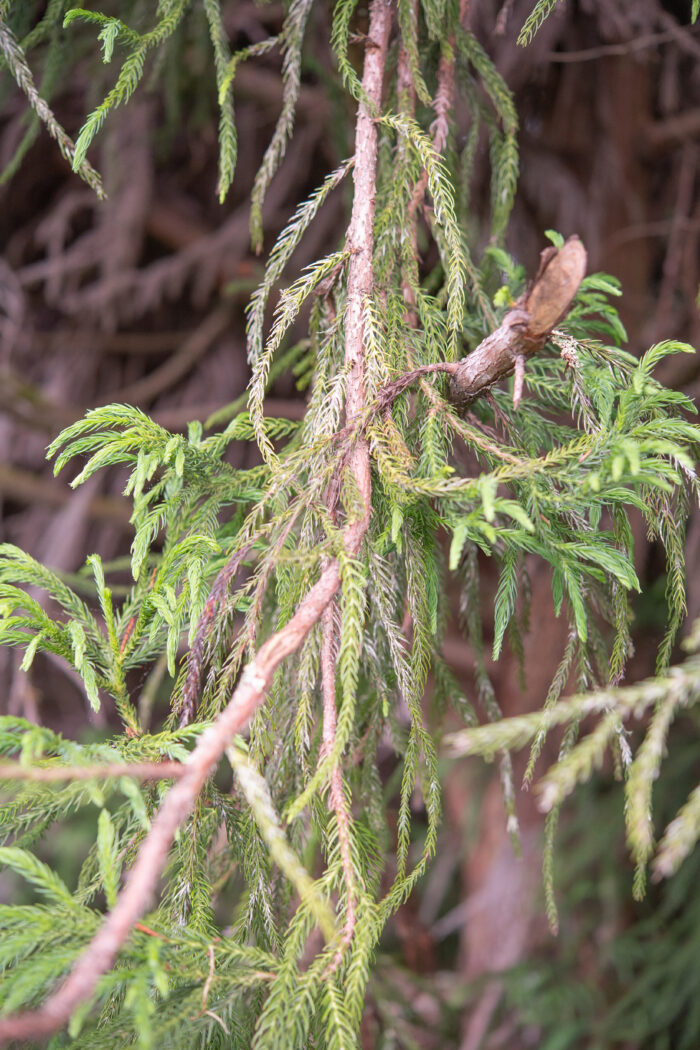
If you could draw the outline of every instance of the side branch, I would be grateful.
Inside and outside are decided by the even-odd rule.
[[[112,778],[126,776],[145,781],[152,780],[179,779],[187,771],[187,765],[178,761],[164,761],[160,762],[109,763],[86,766],[41,766],[27,767],[14,763],[0,763],[0,781],[62,782]]]
[[[518,403],[525,359],[543,348],[552,331],[568,312],[585,274],[587,259],[585,248],[577,236],[571,236],[560,249],[549,248],[542,253],[538,274],[528,290],[506,314],[500,326],[463,360],[459,362],[450,380],[450,397],[461,408],[467,407],[493,384],[516,370],[516,379],[520,379],[514,394],[514,402]]]

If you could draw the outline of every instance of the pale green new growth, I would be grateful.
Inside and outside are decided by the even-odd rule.
[[[641,720],[653,707],[653,713],[642,742],[626,771],[626,819],[628,844],[636,864],[635,895],[643,895],[646,868],[655,846],[652,818],[652,788],[660,773],[669,726],[679,712],[700,702],[700,659],[697,654],[697,626],[692,644],[692,654],[683,665],[671,668],[665,676],[622,688],[595,692],[562,700],[541,712],[504,720],[491,726],[465,730],[451,736],[447,745],[453,754],[480,754],[490,759],[497,751],[519,749],[531,741],[535,749],[527,772],[530,777],[535,755],[541,750],[544,734],[558,725],[578,726],[583,718],[595,714],[603,715],[598,725],[575,745],[571,739],[563,749],[558,762],[549,769],[537,786],[541,809],[553,812],[578,784],[589,779],[594,768],[600,766],[610,745],[614,742],[620,723],[629,719]],[[673,874],[700,836],[696,790],[678,815],[667,827],[653,863],[653,870],[658,877]]]
[[[524,46],[530,43],[532,39],[548,16],[556,9],[561,0],[538,0],[523,26],[518,37],[518,44]]]

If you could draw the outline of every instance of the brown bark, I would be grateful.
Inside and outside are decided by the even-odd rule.
[[[514,370],[519,359],[525,359],[542,349],[552,331],[568,312],[585,273],[587,258],[586,251],[578,237],[574,236],[568,239],[561,249],[549,248],[542,253],[538,274],[531,286],[506,314],[500,326],[480,343],[478,347],[458,364],[450,379],[450,392],[452,400],[462,407],[467,407],[496,382],[510,374]]]

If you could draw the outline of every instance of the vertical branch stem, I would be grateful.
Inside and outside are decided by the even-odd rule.
[[[275,671],[284,658],[297,650],[331,601],[340,585],[340,569],[336,559],[328,564],[287,625],[270,637],[245,669],[231,699],[214,724],[203,733],[189,759],[186,772],[166,796],[141,847],[127,881],[114,906],[64,982],[38,1010],[14,1014],[0,1020],[0,1043],[45,1037],[66,1024],[78,1006],[93,995],[101,975],[109,970],[135,923],[148,908],[178,828],[189,815],[202,788],[236,734],[242,730],[265,697]],[[349,262],[345,360],[349,368],[346,403],[348,420],[361,415],[365,407],[364,370],[364,300],[373,290],[373,234],[378,136],[371,111],[379,112],[391,19],[391,6],[389,0],[372,0],[362,89],[370,105],[360,104],[356,125],[353,209],[347,237],[352,256]],[[361,512],[349,520],[344,532],[344,544],[349,557],[357,555],[369,524],[371,492],[370,457],[368,441],[362,436],[354,445],[348,464],[361,500]]]
[[[356,923],[357,909],[357,898],[350,840],[350,809],[344,792],[342,772],[338,762],[331,770],[329,788],[329,804],[336,817],[341,864],[346,888],[346,911],[341,944],[332,964],[332,970],[341,962],[343,950],[351,943]],[[336,602],[334,599],[324,610],[322,621],[322,632],[321,665],[323,704],[323,721],[321,759],[332,752],[336,737],[337,716],[335,679],[337,650],[336,643],[336,623],[335,616]]]
[[[372,293],[374,284],[373,261],[377,155],[377,129],[367,103],[363,100],[360,104],[356,126],[353,210],[346,243],[351,253],[348,274],[346,324],[345,364],[349,371],[346,389],[346,411],[348,422],[362,413],[365,407],[364,312],[365,299]],[[380,109],[386,55],[391,18],[391,7],[388,0],[372,0],[363,79],[363,87],[366,98],[376,112]],[[369,447],[364,434],[356,443],[350,455],[349,466],[356,483],[362,505],[362,514],[355,524],[363,536],[369,522],[371,488]],[[352,555],[359,549],[359,542],[354,550],[348,550]]]

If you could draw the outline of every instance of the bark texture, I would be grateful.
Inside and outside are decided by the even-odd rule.
[[[578,236],[571,236],[560,249],[548,248],[541,255],[540,266],[536,277],[528,289],[505,315],[500,326],[480,343],[478,347],[459,363],[450,379],[450,392],[452,400],[461,407],[466,408],[495,383],[508,375],[515,369],[519,358],[526,358],[541,350],[553,330],[567,314],[585,274],[587,259],[586,251]]]

